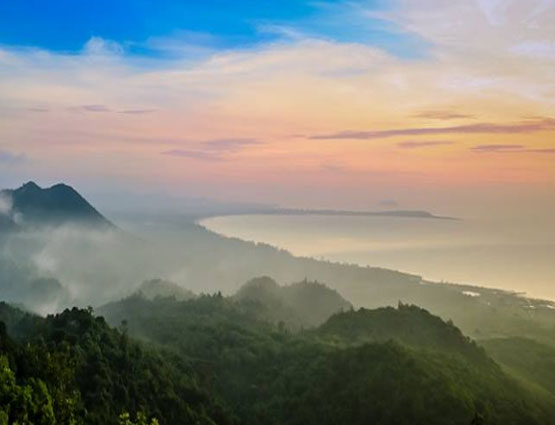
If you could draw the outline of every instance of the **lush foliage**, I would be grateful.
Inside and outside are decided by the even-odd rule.
[[[398,309],[389,308],[338,313],[319,328],[297,333],[261,321],[240,303],[220,296],[202,296],[193,301],[177,302],[170,299],[150,301],[136,296],[108,306],[101,311],[114,324],[126,319],[131,334],[172,348],[194,365],[204,386],[227,402],[243,423],[250,424],[451,424],[468,424],[475,420],[490,424],[521,424],[550,423],[555,413],[553,402],[528,391],[506,375],[478,346],[463,335],[453,324],[447,323],[417,307],[400,305]]]
[[[538,386],[555,396],[555,347],[537,342],[528,338],[504,338],[500,339],[494,339],[480,342],[491,356],[508,370],[520,378],[527,382]]]
[[[115,425],[216,424],[276,425],[451,424],[555,424],[555,404],[553,396],[513,379],[487,355],[485,350],[466,337],[451,323],[447,323],[418,307],[400,304],[398,308],[348,310],[335,314],[319,327],[294,332],[280,321],[269,320],[282,314],[284,304],[273,297],[224,297],[220,294],[206,295],[183,301],[174,298],[148,297],[138,294],[118,302],[109,304],[98,311],[117,329],[110,328],[102,317],[95,317],[90,310],[73,309],[44,319],[21,312],[4,304],[0,307],[0,332],[0,424],[111,424]],[[318,291],[318,286],[309,286],[311,291]],[[133,337],[149,342],[137,343]]]
[[[233,422],[221,406],[199,388],[188,365],[176,357],[157,350],[144,348],[141,344],[129,340],[126,332],[111,329],[102,318],[94,317],[90,310],[73,309],[44,319],[25,315],[19,322],[12,323],[13,331],[20,343],[13,342],[5,333],[1,336],[3,357],[2,372],[6,386],[2,392],[2,403],[3,415],[8,418],[8,423],[53,424],[76,424],[80,423],[104,425],[117,424],[126,419],[119,416],[124,412],[139,412],[138,423],[147,417],[156,417],[161,424],[224,424]],[[12,314],[9,307],[3,304],[1,318]]]

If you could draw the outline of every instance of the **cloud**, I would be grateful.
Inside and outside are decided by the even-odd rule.
[[[414,117],[420,118],[433,119],[442,120],[465,119],[472,119],[475,117],[472,115],[466,114],[448,111],[441,111],[424,111],[414,115]]]
[[[206,161],[220,161],[225,160],[220,153],[209,152],[203,151],[195,150],[173,149],[175,150],[170,150],[162,152],[163,155],[199,160]]]
[[[471,148],[472,151],[479,152],[509,152],[520,151],[524,148],[522,145],[514,144],[497,144],[499,145],[491,144],[487,144],[485,145],[478,145]]]
[[[380,139],[402,136],[436,135],[449,134],[524,134],[542,131],[548,131],[555,130],[555,119],[551,118],[545,118],[537,120],[531,120],[510,124],[481,123],[437,128],[429,127],[423,127],[370,131],[352,131],[350,130],[327,134],[310,136],[311,139],[333,140],[334,139],[359,139],[363,140]]]
[[[487,145],[478,145],[471,148],[471,150],[475,152],[486,153],[525,153],[548,154],[555,154],[555,148],[526,148],[525,146],[516,144],[501,144],[497,145],[489,144]]]
[[[344,173],[350,170],[345,165],[334,163],[324,163],[320,165],[320,169],[327,172],[338,173]]]
[[[48,112],[49,110],[48,108],[38,107],[29,107],[24,109],[29,112],[35,112],[39,113]]]
[[[110,40],[104,39],[100,37],[91,37],[86,43],[83,49],[83,53],[94,56],[120,55],[124,53],[124,49],[122,45],[117,42]]]
[[[0,163],[8,165],[16,165],[25,162],[27,159],[26,155],[19,153],[15,153],[8,151],[4,150],[0,150]]]
[[[526,149],[525,152],[543,154],[555,154],[555,148],[537,148],[533,149]]]
[[[452,145],[456,142],[450,141],[406,141],[397,143],[397,147],[404,149],[415,149],[419,148],[432,147],[446,145]]]
[[[235,153],[249,146],[258,145],[263,143],[256,139],[248,138],[232,138],[228,139],[216,139],[203,141],[197,144],[199,147],[195,149],[175,149],[162,152],[163,155],[187,158],[205,161],[223,161],[228,158],[228,154]]]
[[[249,138],[244,138],[240,139],[218,139],[210,140],[202,142],[202,146],[212,151],[221,151],[234,152],[249,146],[260,145],[261,143],[260,141],[255,139]]]
[[[156,111],[155,109],[130,109],[128,110],[117,111],[119,112],[117,113],[135,115],[147,114],[152,113]]]
[[[262,193],[260,186],[273,184],[279,175],[283,195],[272,192],[278,202],[290,202],[288,198],[304,199],[310,182],[315,192],[326,193],[326,170],[317,166],[324,163],[348,164],[350,171],[341,177],[346,189],[339,195],[359,202],[369,186],[365,171],[405,170],[407,174],[384,178],[381,186],[396,194],[404,188],[456,187],[463,180],[478,189],[490,181],[512,181],[535,186],[555,183],[555,173],[546,161],[535,161],[533,173],[517,175],[508,169],[527,168],[526,159],[513,154],[507,167],[492,176],[491,166],[496,165],[496,154],[470,155],[455,146],[428,150],[416,142],[452,139],[463,145],[518,143],[524,146],[543,146],[537,141],[555,126],[544,119],[522,120],[530,116],[549,116],[555,108],[554,61],[542,46],[555,35],[553,6],[538,15],[539,1],[500,0],[500,6],[484,12],[475,0],[400,0],[383,12],[396,29],[428,41],[427,56],[416,59],[401,58],[369,44],[331,37],[324,40],[303,33],[247,47],[219,46],[193,58],[188,52],[190,44],[206,45],[202,41],[173,39],[175,56],[142,56],[140,49],[129,51],[94,38],[81,53],[69,54],[33,49],[0,47],[0,109],[12,111],[0,114],[3,142],[37,157],[35,172],[50,179],[63,168],[66,178],[108,182],[153,182],[162,179],[176,186],[185,179],[194,180],[212,196],[233,190],[239,196]],[[378,143],[316,143],[310,138],[324,138],[391,139],[394,149],[422,148],[417,159],[409,155],[397,155]],[[214,176],[160,154],[164,150],[166,155],[208,161],[237,160],[227,162],[216,184]],[[113,113],[90,111],[70,115],[68,105],[107,104]],[[264,138],[262,147],[233,142],[202,142],[223,139],[230,135]],[[21,114],[16,111],[30,105],[49,106],[49,114]],[[346,14],[332,17],[337,27],[348,21]],[[240,149],[252,149],[257,158],[236,154]],[[523,47],[542,54],[522,56]],[[133,164],[122,174],[121,165],[124,160]],[[364,10],[359,13],[356,23],[364,24]],[[158,111],[150,116],[137,112],[149,109]],[[463,116],[469,113],[476,121],[465,121]],[[421,182],[411,176],[420,169]],[[131,127],[127,119],[138,113]],[[394,146],[406,140],[412,141],[404,146]]]
[[[85,111],[90,112],[110,112],[110,109],[104,105],[98,104],[92,104],[90,105],[81,105],[79,108]]]
[[[378,204],[380,207],[391,208],[397,208],[399,207],[399,203],[396,201],[392,199],[386,199],[378,202]]]

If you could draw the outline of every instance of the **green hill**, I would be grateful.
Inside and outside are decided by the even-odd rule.
[[[280,286],[272,279],[268,277],[261,277],[250,280],[238,290],[233,299],[246,305],[250,303],[253,311],[257,311],[259,318],[274,323],[281,323],[289,329],[297,330],[306,327],[313,327],[321,324],[331,315],[340,311],[351,309],[352,305],[347,301],[336,291],[318,282],[310,282],[306,280],[286,286]],[[260,304],[258,310],[256,304]]]
[[[183,302],[164,300],[151,301],[136,297],[111,304],[100,310],[113,325],[125,319],[131,335],[174,350],[182,358],[191,362],[200,374],[200,382],[212,393],[223,400],[242,422],[246,424],[432,424],[470,424],[473,419],[489,424],[555,424],[555,403],[553,399],[522,385],[503,371],[483,350],[467,338],[454,326],[417,307],[401,305],[398,309],[359,310],[336,314],[320,327],[297,333],[291,333],[277,325],[265,322],[233,299],[216,295]]]
[[[537,385],[550,393],[555,398],[555,347],[537,342],[528,338],[498,338],[479,342],[486,349],[487,353],[510,372],[527,382]]]
[[[93,316],[90,311],[73,309],[45,319],[23,313],[4,304],[0,304],[0,424],[95,424],[102,425],[119,424],[118,418],[124,411],[158,418],[160,424],[170,425],[181,424],[232,424],[235,420],[208,394],[199,388],[189,364],[164,351],[148,348],[129,339],[125,331],[112,330],[102,318]]]

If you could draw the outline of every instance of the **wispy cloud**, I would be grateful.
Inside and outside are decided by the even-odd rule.
[[[348,167],[344,165],[336,163],[324,163],[320,165],[320,169],[327,172],[338,173],[343,173],[348,171]]]
[[[555,148],[538,148],[534,149],[526,149],[525,152],[543,154],[555,154]]]
[[[84,105],[80,105],[71,107],[68,109],[75,112],[89,112],[98,113],[107,112],[111,112],[111,109],[104,105],[100,104],[88,104]]]
[[[122,110],[117,112],[123,114],[135,115],[139,115],[152,113],[156,111],[155,109],[130,109],[126,110]]]
[[[404,149],[415,149],[422,148],[439,146],[446,145],[452,145],[456,142],[450,141],[406,141],[397,143],[397,147]]]
[[[173,150],[168,150],[161,153],[164,155],[173,156],[175,157],[186,158],[205,161],[220,161],[224,160],[220,153],[209,152],[196,150],[175,149]]]
[[[24,111],[40,113],[47,112],[50,110],[48,108],[40,107],[29,107],[24,109],[26,110]]]
[[[228,139],[220,139],[208,140],[197,143],[198,148],[190,149],[175,149],[162,152],[162,154],[178,157],[187,158],[205,161],[223,161],[229,159],[229,154],[233,154],[250,146],[256,145],[260,145],[262,142],[256,139],[248,138],[232,138]]]
[[[371,131],[353,131],[349,130],[328,134],[310,136],[311,139],[359,139],[363,140],[380,139],[402,136],[436,135],[449,134],[509,134],[514,133],[521,134],[555,130],[555,119],[551,118],[546,118],[539,120],[532,120],[509,124],[482,123],[444,127],[421,127]]]
[[[397,208],[399,207],[399,203],[395,200],[391,199],[385,199],[378,202],[378,206],[386,208]]]
[[[512,152],[524,149],[523,145],[513,144],[486,144],[484,145],[478,145],[471,148],[472,151],[479,152]]]
[[[435,110],[437,111],[424,111],[416,114],[413,116],[419,118],[432,119],[443,120],[466,119],[471,119],[476,118],[472,115],[449,111]]]
[[[0,163],[7,165],[14,165],[19,164],[25,162],[27,158],[26,155],[19,153],[15,153],[8,151],[4,150],[0,150]]]
[[[525,146],[517,144],[489,144],[485,145],[478,145],[471,148],[472,151],[482,153],[526,153],[549,154],[555,154],[555,148],[526,148]]]
[[[262,143],[260,141],[255,139],[249,138],[240,138],[238,139],[220,139],[210,140],[202,142],[202,146],[210,150],[215,151],[221,151],[234,152],[242,149],[246,147],[255,145],[259,145]]]

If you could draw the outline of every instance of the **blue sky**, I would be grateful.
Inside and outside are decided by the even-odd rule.
[[[193,44],[206,44],[219,49],[245,47],[286,37],[285,34],[298,33],[304,36],[349,42],[359,42],[381,47],[397,55],[411,57],[419,55],[422,51],[422,43],[414,37],[398,32],[391,24],[361,16],[359,7],[372,10],[379,10],[393,5],[393,1],[367,0],[359,3],[340,0],[316,1],[296,0],[200,0],[58,0],[54,1],[36,0],[3,0],[0,4],[0,44],[12,47],[36,47],[57,52],[78,53],[92,36],[118,42],[131,54],[152,55],[161,54],[152,49],[146,42],[155,38],[182,38]]]

